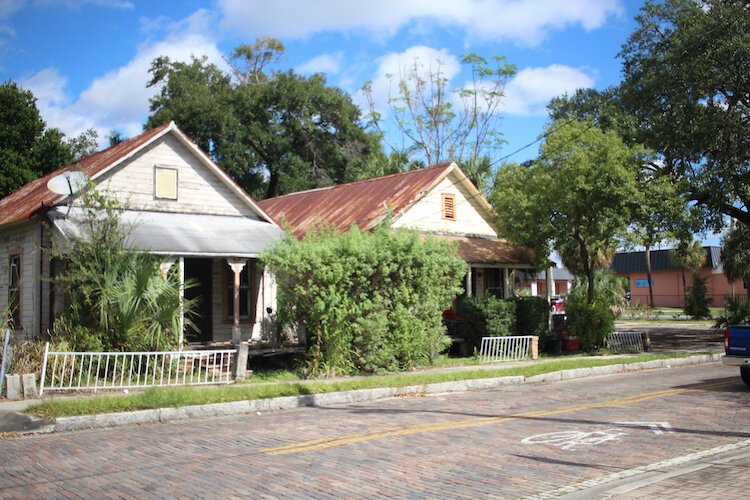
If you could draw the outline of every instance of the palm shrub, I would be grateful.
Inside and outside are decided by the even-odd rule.
[[[715,329],[721,329],[733,325],[750,325],[750,300],[744,297],[732,296],[726,297],[725,304],[724,315],[717,317],[714,326]]]
[[[160,272],[158,259],[154,256],[127,248],[126,241],[129,229],[120,222],[120,204],[90,187],[82,193],[83,217],[79,222],[82,232],[65,243],[58,242],[51,255],[66,262],[65,270],[54,279],[63,289],[68,299],[68,310],[56,320],[53,330],[56,337],[69,343],[73,349],[86,351],[161,350],[177,347],[181,310],[185,311],[187,324],[194,313],[195,303],[188,300],[184,301],[181,309],[179,276],[173,271],[164,279]]]
[[[402,229],[392,230],[384,224],[371,232],[363,232],[355,227],[343,235],[329,228],[310,231],[302,241],[290,236],[260,257],[262,262],[277,279],[280,316],[304,325],[309,337],[308,375],[370,373],[405,369],[429,360],[449,345],[442,322],[442,312],[461,291],[461,279],[466,273],[466,264],[456,257],[454,248],[434,238],[424,238],[414,232]]]

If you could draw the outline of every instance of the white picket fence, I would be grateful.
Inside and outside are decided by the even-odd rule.
[[[46,391],[89,391],[172,386],[226,384],[233,382],[231,370],[232,361],[237,349],[213,350],[131,352],[59,352],[49,351],[49,342],[45,348],[39,392],[40,396]]]
[[[528,359],[530,355],[530,349],[532,336],[507,336],[503,337],[483,337],[480,344],[479,359],[481,363],[486,363],[504,361],[512,361]]]
[[[642,338],[642,334],[639,332],[618,332],[616,331],[608,335],[607,340],[607,348],[615,352],[643,352],[644,348]]]

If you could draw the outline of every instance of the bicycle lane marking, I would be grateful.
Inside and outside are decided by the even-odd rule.
[[[472,428],[502,423],[525,418],[536,418],[597,408],[613,406],[623,406],[663,397],[701,391],[701,390],[737,384],[734,380],[695,385],[678,389],[671,389],[648,392],[591,403],[573,405],[545,410],[540,410],[495,417],[483,417],[444,422],[432,424],[423,424],[394,429],[368,433],[354,434],[337,438],[324,438],[294,443],[282,446],[260,449],[261,453],[272,455],[281,455],[317,451],[340,446],[369,441],[456,429]]]

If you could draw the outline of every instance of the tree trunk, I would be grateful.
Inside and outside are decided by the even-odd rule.
[[[266,194],[266,199],[276,196],[278,190],[279,178],[279,174],[273,170],[269,170],[270,174],[269,175],[269,182]]]
[[[654,306],[653,285],[652,282],[652,274],[650,254],[650,246],[648,243],[645,247],[646,271],[648,283],[649,293],[649,304],[652,309]]]

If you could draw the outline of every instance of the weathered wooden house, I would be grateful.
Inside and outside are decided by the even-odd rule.
[[[57,194],[48,188],[49,181],[65,172],[82,171],[102,191],[126,204],[120,218],[132,226],[128,241],[134,248],[163,256],[163,270],[178,263],[182,277],[195,281],[197,286],[186,291],[191,297],[200,298],[198,329],[184,331],[186,340],[192,344],[231,341],[235,322],[238,326],[243,340],[259,342],[271,334],[271,316],[276,308],[274,279],[257,266],[258,253],[282,238],[283,232],[246,192],[215,164],[172,122],[85,158],[74,165],[64,167],[24,186],[0,201],[0,311],[11,308],[15,333],[21,337],[34,337],[48,330],[64,307],[64,299],[49,280],[58,264],[50,259],[44,249],[53,244],[56,236],[64,238],[77,232],[82,209],[78,197]],[[234,308],[234,293],[239,297],[238,312]]]
[[[466,277],[466,293],[477,296],[492,293],[502,298],[508,296],[521,287],[532,267],[529,250],[515,248],[499,236],[494,223],[494,210],[479,191],[455,163],[448,163],[417,170],[351,183],[289,194],[258,202],[259,206],[280,224],[288,224],[295,235],[301,238],[311,228],[320,223],[330,224],[342,231],[347,231],[353,224],[366,231],[390,219],[393,228],[408,228],[456,242],[459,256],[469,264],[470,271]]]

